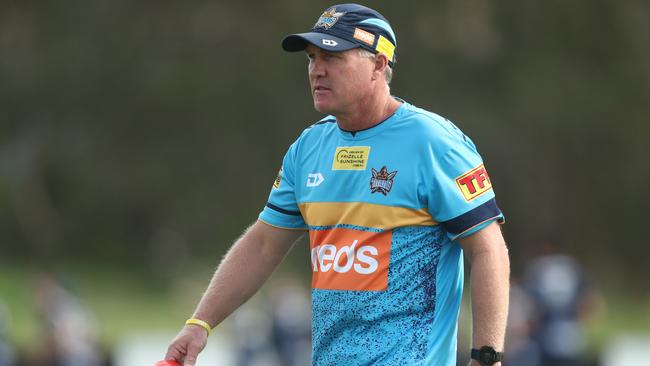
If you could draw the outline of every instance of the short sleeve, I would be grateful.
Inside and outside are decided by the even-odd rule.
[[[285,154],[282,165],[274,182],[267,203],[258,218],[270,225],[282,228],[291,229],[306,229],[307,227],[297,205],[295,190],[295,157],[296,143],[294,143]]]
[[[484,227],[490,222],[494,220],[504,221],[504,217],[497,205],[491,181],[481,157],[478,153],[475,146],[471,140],[457,130],[458,134],[452,134],[434,142],[436,146],[431,149],[433,153],[432,166],[433,171],[432,182],[428,205],[429,211],[434,219],[441,224],[452,240],[468,235]]]

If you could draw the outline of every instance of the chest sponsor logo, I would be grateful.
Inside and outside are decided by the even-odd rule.
[[[281,167],[273,184],[273,188],[275,189],[279,189],[282,179],[282,167]]]
[[[370,182],[370,187],[371,193],[375,193],[379,192],[385,196],[390,192],[394,183],[394,178],[398,171],[388,172],[387,166],[384,166],[378,171],[372,168],[372,176]]]
[[[466,201],[471,201],[484,193],[492,189],[491,182],[483,163],[477,167],[460,176],[456,180],[457,185],[461,191]]]
[[[352,147],[337,147],[334,156],[332,170],[366,170],[366,168],[370,150],[370,146],[356,146]]]
[[[324,180],[323,174],[319,173],[310,173],[308,176],[307,180],[306,187],[316,187],[320,185]]]
[[[327,230],[310,231],[312,274],[312,287],[318,289],[362,291],[385,291],[388,286],[388,271],[390,259],[390,248],[393,232],[389,230],[381,233],[360,231],[351,229],[336,228]]]

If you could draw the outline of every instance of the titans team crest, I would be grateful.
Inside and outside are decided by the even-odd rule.
[[[339,19],[339,18],[345,14],[345,12],[336,12],[336,7],[333,7],[326,10],[320,17],[317,22],[314,26],[314,28],[321,27],[327,30],[333,26]]]
[[[384,166],[378,171],[372,168],[372,176],[370,182],[370,187],[371,193],[375,193],[379,192],[385,196],[389,193],[392,188],[394,182],[394,178],[398,171],[388,172],[386,165]]]

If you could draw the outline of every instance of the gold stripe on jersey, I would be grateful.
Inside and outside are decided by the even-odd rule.
[[[407,226],[435,226],[437,224],[426,209],[416,209],[359,202],[310,202],[299,204],[299,208],[306,223],[310,226],[317,226],[350,225],[375,228],[384,230]]]

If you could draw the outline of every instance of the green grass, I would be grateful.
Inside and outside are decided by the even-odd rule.
[[[179,329],[192,311],[209,280],[212,270],[209,266],[192,266],[193,273],[179,273],[163,275],[154,275],[145,269],[130,267],[81,265],[55,267],[56,272],[64,274],[70,281],[81,299],[94,311],[100,322],[102,341],[106,347],[114,344],[124,334],[141,331],[173,332]],[[623,333],[640,334],[650,334],[650,298],[641,298],[605,290],[605,309],[587,324],[589,347],[592,351],[599,351],[613,337]],[[33,306],[32,287],[32,272],[27,266],[1,264],[0,269],[0,298],[8,305],[12,319],[9,338],[20,348],[32,346],[42,331]]]
[[[650,304],[650,298],[646,293],[644,296],[624,295],[617,291],[605,291],[604,305],[602,310],[599,315],[587,322],[588,343],[591,350],[603,349],[613,338],[623,334],[634,335],[650,335]]]
[[[9,330],[9,337],[15,342],[21,344],[25,344],[30,340],[35,338],[38,331],[37,321],[34,315],[35,310],[32,305],[29,282],[25,272],[4,266],[0,270],[0,301],[4,302],[8,308],[10,317]]]
[[[102,342],[106,344],[113,344],[121,335],[139,330],[150,331],[174,331],[180,329],[184,321],[191,313],[209,278],[209,273],[204,270],[192,274],[170,278],[160,278],[139,270],[127,270],[120,268],[89,266],[57,267],[55,273],[63,274],[78,296],[94,313],[100,322]],[[0,299],[6,303],[11,315],[10,338],[17,346],[24,347],[31,344],[38,338],[42,328],[34,307],[33,286],[33,273],[27,268],[14,265],[1,265],[0,270]]]

